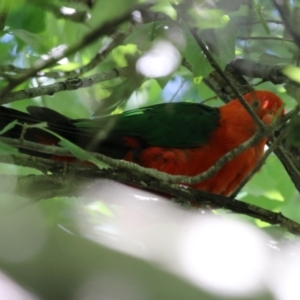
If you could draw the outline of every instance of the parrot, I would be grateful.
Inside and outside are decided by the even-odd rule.
[[[36,106],[27,106],[27,112],[23,112],[4,106],[0,106],[0,130],[16,119],[19,123],[34,124],[46,122],[48,129],[84,149],[103,154],[112,158],[128,161],[146,168],[152,168],[173,175],[194,176],[204,172],[216,163],[222,156],[240,145],[252,137],[260,128],[238,99],[234,99],[220,107],[212,107],[204,104],[191,102],[176,102],[162,103],[130,110],[117,114],[87,119],[72,119],[49,108]],[[257,143],[226,163],[222,168],[209,178],[192,186],[199,190],[225,196],[230,196],[245,177],[252,171],[264,154],[267,137],[263,137]],[[244,98],[261,121],[266,125],[270,124],[274,119],[284,114],[283,101],[271,91],[257,90],[244,95]],[[29,128],[24,132],[20,124],[5,132],[2,136],[19,139],[22,133],[24,139],[30,141],[48,145],[58,145],[59,138],[37,127]],[[41,156],[42,154],[33,151],[20,148],[20,152]]]

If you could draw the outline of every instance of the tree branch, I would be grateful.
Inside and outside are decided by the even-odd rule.
[[[230,67],[236,72],[240,73],[242,75],[247,76],[251,78],[260,78],[264,81],[269,81],[275,84],[290,83],[292,81],[282,73],[283,66],[262,64],[248,59],[243,59],[239,58],[227,63],[226,70]],[[294,84],[298,84],[297,82],[293,82]]]
[[[85,73],[91,70],[97,66],[113,49],[122,43],[125,37],[124,33],[116,33],[115,36],[112,36],[112,41],[99,50],[96,54],[90,61],[90,62],[83,66],[70,71],[54,70],[45,72],[41,71],[36,74],[35,77],[46,77],[56,79],[61,78],[72,77],[76,77]],[[7,73],[14,73],[19,75],[21,74],[25,74],[31,70],[31,68],[20,68],[13,65],[0,65],[0,71],[3,76]]]
[[[283,140],[286,136],[286,127],[285,130],[282,131],[277,139],[271,143],[271,145],[268,149],[264,154],[264,155],[252,171],[240,182],[238,186],[234,192],[231,196],[233,198],[235,198],[245,185],[263,165],[266,161],[270,154],[281,144]]]
[[[133,185],[139,188],[151,190],[175,197],[176,201],[186,206],[189,202],[194,207],[202,207],[206,205],[229,210],[236,213],[243,214],[256,218],[273,225],[279,225],[294,234],[300,235],[300,225],[284,216],[280,213],[275,213],[250,204],[226,197],[207,193],[176,184],[171,184],[138,172],[135,169],[113,168],[108,171],[84,166],[77,166],[75,171],[74,167],[65,168],[64,162],[56,162],[61,168],[66,170],[65,174],[59,173],[51,175],[31,175],[18,178],[17,185],[15,192],[18,195],[28,197],[35,201],[51,197],[64,196],[79,196],[83,188],[98,178],[105,178],[128,184]],[[10,193],[9,188],[3,187],[2,193]]]
[[[33,98],[40,96],[49,95],[53,95],[59,92],[65,91],[76,90],[81,88],[85,88],[90,87],[98,83],[109,80],[121,77],[127,77],[131,75],[132,71],[130,67],[124,67],[126,68],[114,69],[109,71],[96,74],[86,77],[79,78],[77,77],[73,78],[69,78],[63,81],[58,82],[48,85],[32,88],[27,89],[9,93],[2,97],[1,102],[3,104],[5,104],[24,99]]]

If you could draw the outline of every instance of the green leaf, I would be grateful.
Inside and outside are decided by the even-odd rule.
[[[264,64],[268,64],[272,65],[279,64],[286,64],[290,62],[290,59],[284,58],[277,55],[275,55],[267,53],[262,53],[259,57],[258,62]]]
[[[175,20],[177,17],[177,13],[173,6],[172,7],[171,3],[165,2],[159,2],[157,3],[151,7],[151,10],[156,12],[160,12],[163,13],[168,16],[172,19]]]
[[[125,39],[125,43],[137,45],[138,49],[141,51],[146,51],[150,48],[151,48],[153,41],[160,38],[162,39],[166,38],[165,33],[164,26],[166,26],[167,22],[160,21],[156,21],[148,24],[144,24],[140,26],[135,30]]]
[[[28,45],[33,49],[38,52],[42,53],[47,52],[47,49],[44,44],[45,40],[45,37],[40,35],[38,35],[22,29],[14,29],[9,31],[11,32],[11,33],[22,41],[27,45]]]
[[[13,147],[6,144],[1,141],[0,142],[0,154],[19,154],[19,150],[18,149]]]
[[[285,67],[281,70],[282,73],[292,80],[298,82],[299,84],[300,80],[300,68],[296,66],[290,65],[289,65]]]
[[[111,94],[106,98],[101,100],[99,103],[99,108],[94,112],[94,116],[97,116],[106,115],[110,113],[115,110],[118,106],[120,106],[125,103],[133,92],[138,88],[139,88],[143,81],[144,80],[142,76],[134,75],[133,75],[128,78],[127,78],[119,84],[115,85],[113,89]]]
[[[218,49],[218,55],[214,55],[215,58],[222,68],[225,68],[228,63],[232,60],[235,59],[235,46],[237,34],[237,27],[232,23],[234,22],[229,21],[225,27],[221,28],[215,29],[216,40],[217,42],[216,49]]]
[[[194,77],[207,77],[213,70],[213,69],[209,63],[195,39],[191,33],[188,27],[184,23],[183,26],[183,30],[186,41],[186,47],[184,51],[183,51],[187,62],[191,65]]]
[[[0,131],[0,135],[2,135],[16,126],[18,122],[19,121],[15,120],[13,121],[8,124]]]
[[[217,1],[219,2],[215,3],[216,7],[225,11],[229,11],[227,12],[239,10],[240,7],[243,3],[244,5],[246,1],[242,0],[223,0],[221,1]]]
[[[299,86],[294,84],[295,83],[287,83],[285,86],[286,93],[297,101],[298,101],[299,98],[300,100],[300,90]],[[292,106],[291,108],[294,108],[294,102]]]
[[[48,126],[47,122],[39,122],[41,123],[26,125],[27,128],[41,128],[39,129],[43,128],[42,129],[47,127]]]
[[[75,157],[81,159],[79,160],[88,161],[94,163],[99,169],[103,169],[111,167],[102,162],[91,155],[90,153],[83,149],[66,139],[62,137],[58,134],[48,129],[43,127],[39,127],[40,129],[45,131],[51,134],[56,137],[60,140],[59,145],[69,150]]]
[[[300,127],[300,116],[295,116],[291,121],[289,125],[288,124],[288,128],[286,140],[288,144],[295,147],[299,147],[300,145],[299,135]]]
[[[15,4],[15,7],[11,9],[7,19],[6,25],[7,25],[13,29],[22,29],[32,33],[39,33],[45,30],[45,10],[37,6],[32,6],[27,2],[21,5]]]
[[[79,147],[73,143],[61,137],[60,136],[61,141],[60,139],[59,145],[69,150],[73,155],[81,160],[86,161],[92,162],[93,163],[99,167],[101,169],[108,167],[109,166],[104,163],[103,163],[92,156],[90,153]]]
[[[109,0],[111,1],[103,0],[97,0],[96,2],[95,0],[95,4],[93,7],[92,16],[88,23],[88,25],[92,28],[99,25],[100,24],[113,19],[129,11],[132,6],[138,1],[136,0]]]

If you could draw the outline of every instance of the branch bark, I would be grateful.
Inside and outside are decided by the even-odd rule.
[[[65,163],[57,161],[55,165],[65,171],[48,175],[33,175],[18,177],[15,193],[23,197],[25,196],[35,201],[60,196],[76,196],[80,195],[80,190],[92,182],[101,178],[105,178],[132,185],[142,189],[146,189],[172,196],[179,203],[185,206],[189,204],[194,207],[201,207],[209,205],[218,208],[229,210],[236,213],[250,216],[256,218],[273,225],[279,225],[294,234],[300,235],[300,224],[297,223],[287,218],[280,213],[275,213],[256,206],[223,196],[211,194],[203,192],[176,184],[171,184],[152,177],[146,174],[141,174],[134,169],[119,167],[106,170],[101,170],[87,166],[69,166],[66,168]],[[48,160],[37,158],[36,162],[40,163],[44,163]],[[11,192],[8,188],[7,192],[3,186],[2,193]],[[0,156],[0,161],[3,161],[3,156]],[[49,161],[50,165],[55,164],[51,161]],[[5,180],[9,180],[11,178],[2,178]],[[32,161],[29,161],[30,165],[32,165]],[[24,160],[29,158],[25,156]]]
[[[130,67],[124,67],[126,68],[115,69],[97,74],[87,77],[79,78],[77,77],[73,78],[69,78],[63,81],[57,82],[53,84],[38,87],[34,88],[30,88],[13,92],[7,94],[1,98],[1,104],[5,104],[24,99],[33,98],[40,96],[47,95],[53,95],[59,92],[70,90],[77,90],[77,89],[90,87],[98,83],[120,77],[128,77],[132,73]]]

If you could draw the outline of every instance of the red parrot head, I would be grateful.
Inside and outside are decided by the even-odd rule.
[[[282,100],[277,96],[271,92],[267,91],[255,91],[244,95],[245,100],[250,104],[256,113],[262,120],[266,125],[270,124],[274,119],[275,118],[284,115],[285,111],[284,110],[284,104]]]

